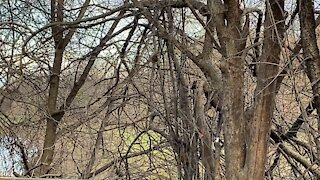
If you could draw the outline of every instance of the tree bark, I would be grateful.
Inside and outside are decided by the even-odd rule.
[[[319,117],[320,109],[320,80],[319,82],[320,76],[320,62],[319,49],[317,45],[317,39],[315,31],[316,27],[314,12],[314,5],[312,0],[301,0],[297,3],[299,3],[301,9],[299,12],[300,26],[303,52],[303,56],[305,60],[306,68],[306,73],[309,79],[312,86],[312,92],[314,97],[314,101],[315,109],[317,109],[318,127],[318,132],[320,132],[320,115]],[[317,148],[317,156],[320,160],[320,142],[319,138],[315,140]]]
[[[266,2],[265,22],[264,27],[265,27],[262,53],[260,61],[258,65],[257,80],[257,86],[255,94],[255,106],[253,116],[249,121],[248,126],[249,134],[247,138],[246,165],[244,172],[244,179],[253,180],[263,180],[266,161],[267,157],[268,143],[269,135],[271,127],[273,113],[275,105],[276,87],[276,79],[278,74],[281,49],[281,44],[284,33],[284,0],[270,0]]]
[[[216,0],[214,1],[208,1],[209,8],[214,20],[223,54],[222,53],[223,59],[220,67],[222,74],[222,85],[223,89],[222,102],[222,117],[224,121],[224,131],[226,174],[226,178],[230,180],[240,179],[240,174],[245,162],[245,138],[244,107],[244,69],[243,71],[244,64],[244,60],[241,56],[241,45],[243,45],[243,40],[241,40],[241,21],[242,12],[239,6],[239,0],[232,0],[224,1]]]

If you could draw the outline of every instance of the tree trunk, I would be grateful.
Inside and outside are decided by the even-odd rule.
[[[48,108],[48,116],[47,121],[45,138],[44,142],[43,151],[40,161],[41,165],[40,171],[40,175],[47,174],[50,170],[50,166],[52,162],[54,153],[54,147],[56,139],[57,134],[56,134],[58,123],[61,119],[64,113],[57,113],[57,102],[59,86],[59,81],[60,81],[59,77],[61,69],[63,58],[64,49],[65,45],[64,46],[63,32],[62,27],[58,26],[53,26],[51,28],[55,44],[55,53],[53,65],[50,76],[49,85]],[[63,12],[64,0],[51,0],[51,22],[63,22]]]
[[[247,141],[246,166],[244,170],[244,178],[250,180],[263,180],[264,178],[265,167],[267,156],[269,134],[271,127],[273,113],[275,105],[276,87],[276,79],[278,74],[281,49],[281,45],[284,33],[284,0],[270,0],[266,2],[265,25],[263,48],[261,58],[258,66],[257,79],[257,86],[255,94],[255,105],[253,115],[248,124],[249,134]]]
[[[197,127],[199,131],[199,137],[201,144],[200,146],[201,160],[205,168],[204,179],[207,180],[213,180],[218,178],[215,173],[214,165],[214,161],[214,157],[212,149],[212,144],[213,142],[209,127],[207,126],[204,106],[205,106],[204,98],[202,97],[204,93],[203,90],[203,83],[198,82],[196,85],[195,92],[194,108]],[[216,166],[220,166],[216,164],[215,164]]]
[[[317,45],[317,39],[315,31],[316,27],[315,19],[314,14],[314,5],[312,0],[301,0],[297,3],[299,3],[301,9],[299,12],[300,25],[303,51],[303,56],[305,60],[306,66],[306,72],[312,86],[312,90],[314,98],[314,105],[317,110],[318,122],[318,132],[320,132],[320,115],[319,117],[320,109],[320,96],[319,98],[320,90],[320,62],[319,49]],[[317,148],[317,156],[320,160],[320,142],[319,138],[315,140]]]
[[[54,147],[56,139],[57,133],[56,133],[59,121],[62,119],[64,112],[57,112],[57,108],[56,107],[58,94],[59,84],[59,76],[61,68],[62,58],[63,54],[63,50],[58,44],[58,49],[57,47],[56,51],[52,73],[49,83],[50,83],[49,91],[48,104],[48,115],[46,128],[45,137],[42,156],[41,155],[40,163],[42,164],[40,172],[41,175],[47,174],[50,170],[50,164],[52,163],[54,152]]]
[[[212,3],[208,0],[208,4],[216,18],[218,18],[216,24],[220,43],[223,50],[223,59],[221,63],[222,81],[223,87],[222,118],[224,121],[224,135],[225,149],[226,179],[231,180],[240,179],[240,173],[244,165],[245,159],[245,138],[244,107],[244,69],[243,71],[244,63],[244,59],[240,57],[241,55],[240,45],[242,44],[241,35],[241,21],[242,12],[239,6],[239,0],[230,0],[228,1],[224,1],[224,6],[219,8],[220,1],[216,1]]]

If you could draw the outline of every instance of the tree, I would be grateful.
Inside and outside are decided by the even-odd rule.
[[[1,127],[7,139],[19,150],[24,170],[16,175],[47,177],[57,176],[86,178],[140,178],[149,176],[160,179],[167,177],[173,179],[266,179],[289,177],[313,179],[320,178],[320,147],[319,138],[320,122],[318,113],[320,109],[319,88],[319,49],[317,45],[316,29],[320,21],[315,16],[314,2],[310,0],[290,2],[282,0],[249,1],[229,0],[193,0],[115,1],[85,0],[81,1],[51,0],[51,5],[39,0],[33,3],[18,0],[2,2],[0,8],[4,13],[0,29],[3,33],[0,68],[2,72],[1,103]],[[254,4],[260,4],[262,8],[256,8]]]

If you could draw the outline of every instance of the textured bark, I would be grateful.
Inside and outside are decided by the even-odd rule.
[[[244,63],[244,59],[241,58],[241,46],[243,43],[241,39],[241,24],[240,19],[242,12],[239,6],[239,1],[233,0],[224,1],[224,5],[220,0],[207,2],[214,20],[223,54],[223,59],[221,63],[222,81],[223,92],[222,99],[222,114],[224,122],[224,134],[226,165],[226,177],[228,180],[239,179],[241,171],[244,165],[245,155],[245,137],[244,131],[245,127],[244,118],[244,69],[243,71]]]
[[[314,98],[314,105],[317,110],[318,122],[318,133],[320,130],[320,115],[319,117],[320,109],[320,80],[319,82],[320,76],[320,61],[319,50],[317,44],[317,39],[315,31],[316,25],[314,14],[314,5],[312,0],[301,0],[299,1],[301,9],[299,14],[300,18],[301,34],[303,52],[303,56],[305,60],[306,68],[306,72],[312,86],[312,90]],[[316,141],[317,149],[317,154],[319,160],[320,158],[320,142],[319,138],[314,141]]]
[[[278,66],[280,59],[281,47],[284,31],[284,1],[280,0],[270,0],[266,2],[265,25],[264,38],[261,58],[258,66],[257,79],[257,86],[255,94],[255,105],[253,115],[248,124],[249,134],[247,141],[246,166],[244,170],[244,179],[253,180],[263,180],[266,161],[267,157],[268,143],[269,135],[271,127],[273,113],[275,105],[276,87],[276,80],[279,70]]]

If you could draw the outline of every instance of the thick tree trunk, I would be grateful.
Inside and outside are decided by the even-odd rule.
[[[223,89],[222,102],[222,118],[224,121],[224,131],[226,175],[226,179],[231,180],[241,179],[241,172],[245,162],[245,142],[244,99],[244,59],[241,58],[241,46],[243,43],[243,39],[241,39],[241,21],[242,12],[239,6],[239,0],[232,0],[224,1],[216,0],[207,2],[214,20],[223,54],[223,59],[220,67],[222,74],[222,85]]]
[[[316,27],[314,12],[314,5],[312,0],[300,0],[299,2],[301,10],[299,12],[300,19],[301,33],[303,52],[303,56],[305,60],[306,64],[306,69],[307,75],[310,81],[312,86],[312,90],[314,98],[314,105],[317,110],[318,120],[318,132],[320,132],[320,115],[319,117],[320,109],[320,80],[319,82],[320,76],[320,62],[319,49],[317,45],[317,39],[315,31]],[[317,152],[318,159],[320,159],[320,140],[316,138]]]
[[[263,180],[264,176],[269,135],[271,127],[273,113],[275,105],[276,87],[276,79],[278,74],[281,49],[281,44],[284,33],[284,0],[270,0],[266,2],[265,25],[263,48],[261,58],[258,66],[257,79],[257,87],[255,95],[255,106],[253,114],[248,124],[249,134],[247,141],[246,166],[244,170],[244,179],[251,180]]]
[[[217,0],[212,2],[208,0],[208,5],[216,22],[215,23],[224,58],[221,64],[222,79],[223,85],[223,97],[222,112],[224,123],[225,155],[226,153],[226,177],[228,180],[239,179],[247,180],[256,179],[264,179],[264,172],[266,160],[267,146],[275,102],[274,102],[276,86],[275,79],[278,73],[278,67],[281,50],[281,45],[284,29],[284,8],[284,0],[274,0],[266,1],[266,11],[264,41],[261,63],[258,68],[258,81],[255,106],[252,116],[246,129],[244,114],[244,88],[244,60],[240,58],[243,45],[243,40],[241,40],[241,20],[242,12],[239,7],[239,1],[236,0],[222,1]],[[249,135],[245,136],[245,129],[250,131]],[[221,14],[226,15],[221,17]]]
[[[223,87],[222,117],[224,121],[224,134],[226,165],[226,177],[228,180],[239,179],[241,175],[241,171],[245,162],[245,142],[244,99],[244,59],[241,58],[240,47],[242,43],[241,36],[241,25],[240,21],[242,13],[239,6],[239,1],[235,0],[231,0],[229,1],[225,1],[224,8],[228,11],[225,13],[225,20],[219,23],[224,25],[218,32],[221,32],[220,40],[220,44],[223,44],[225,51],[224,57],[221,63],[221,67]]]

